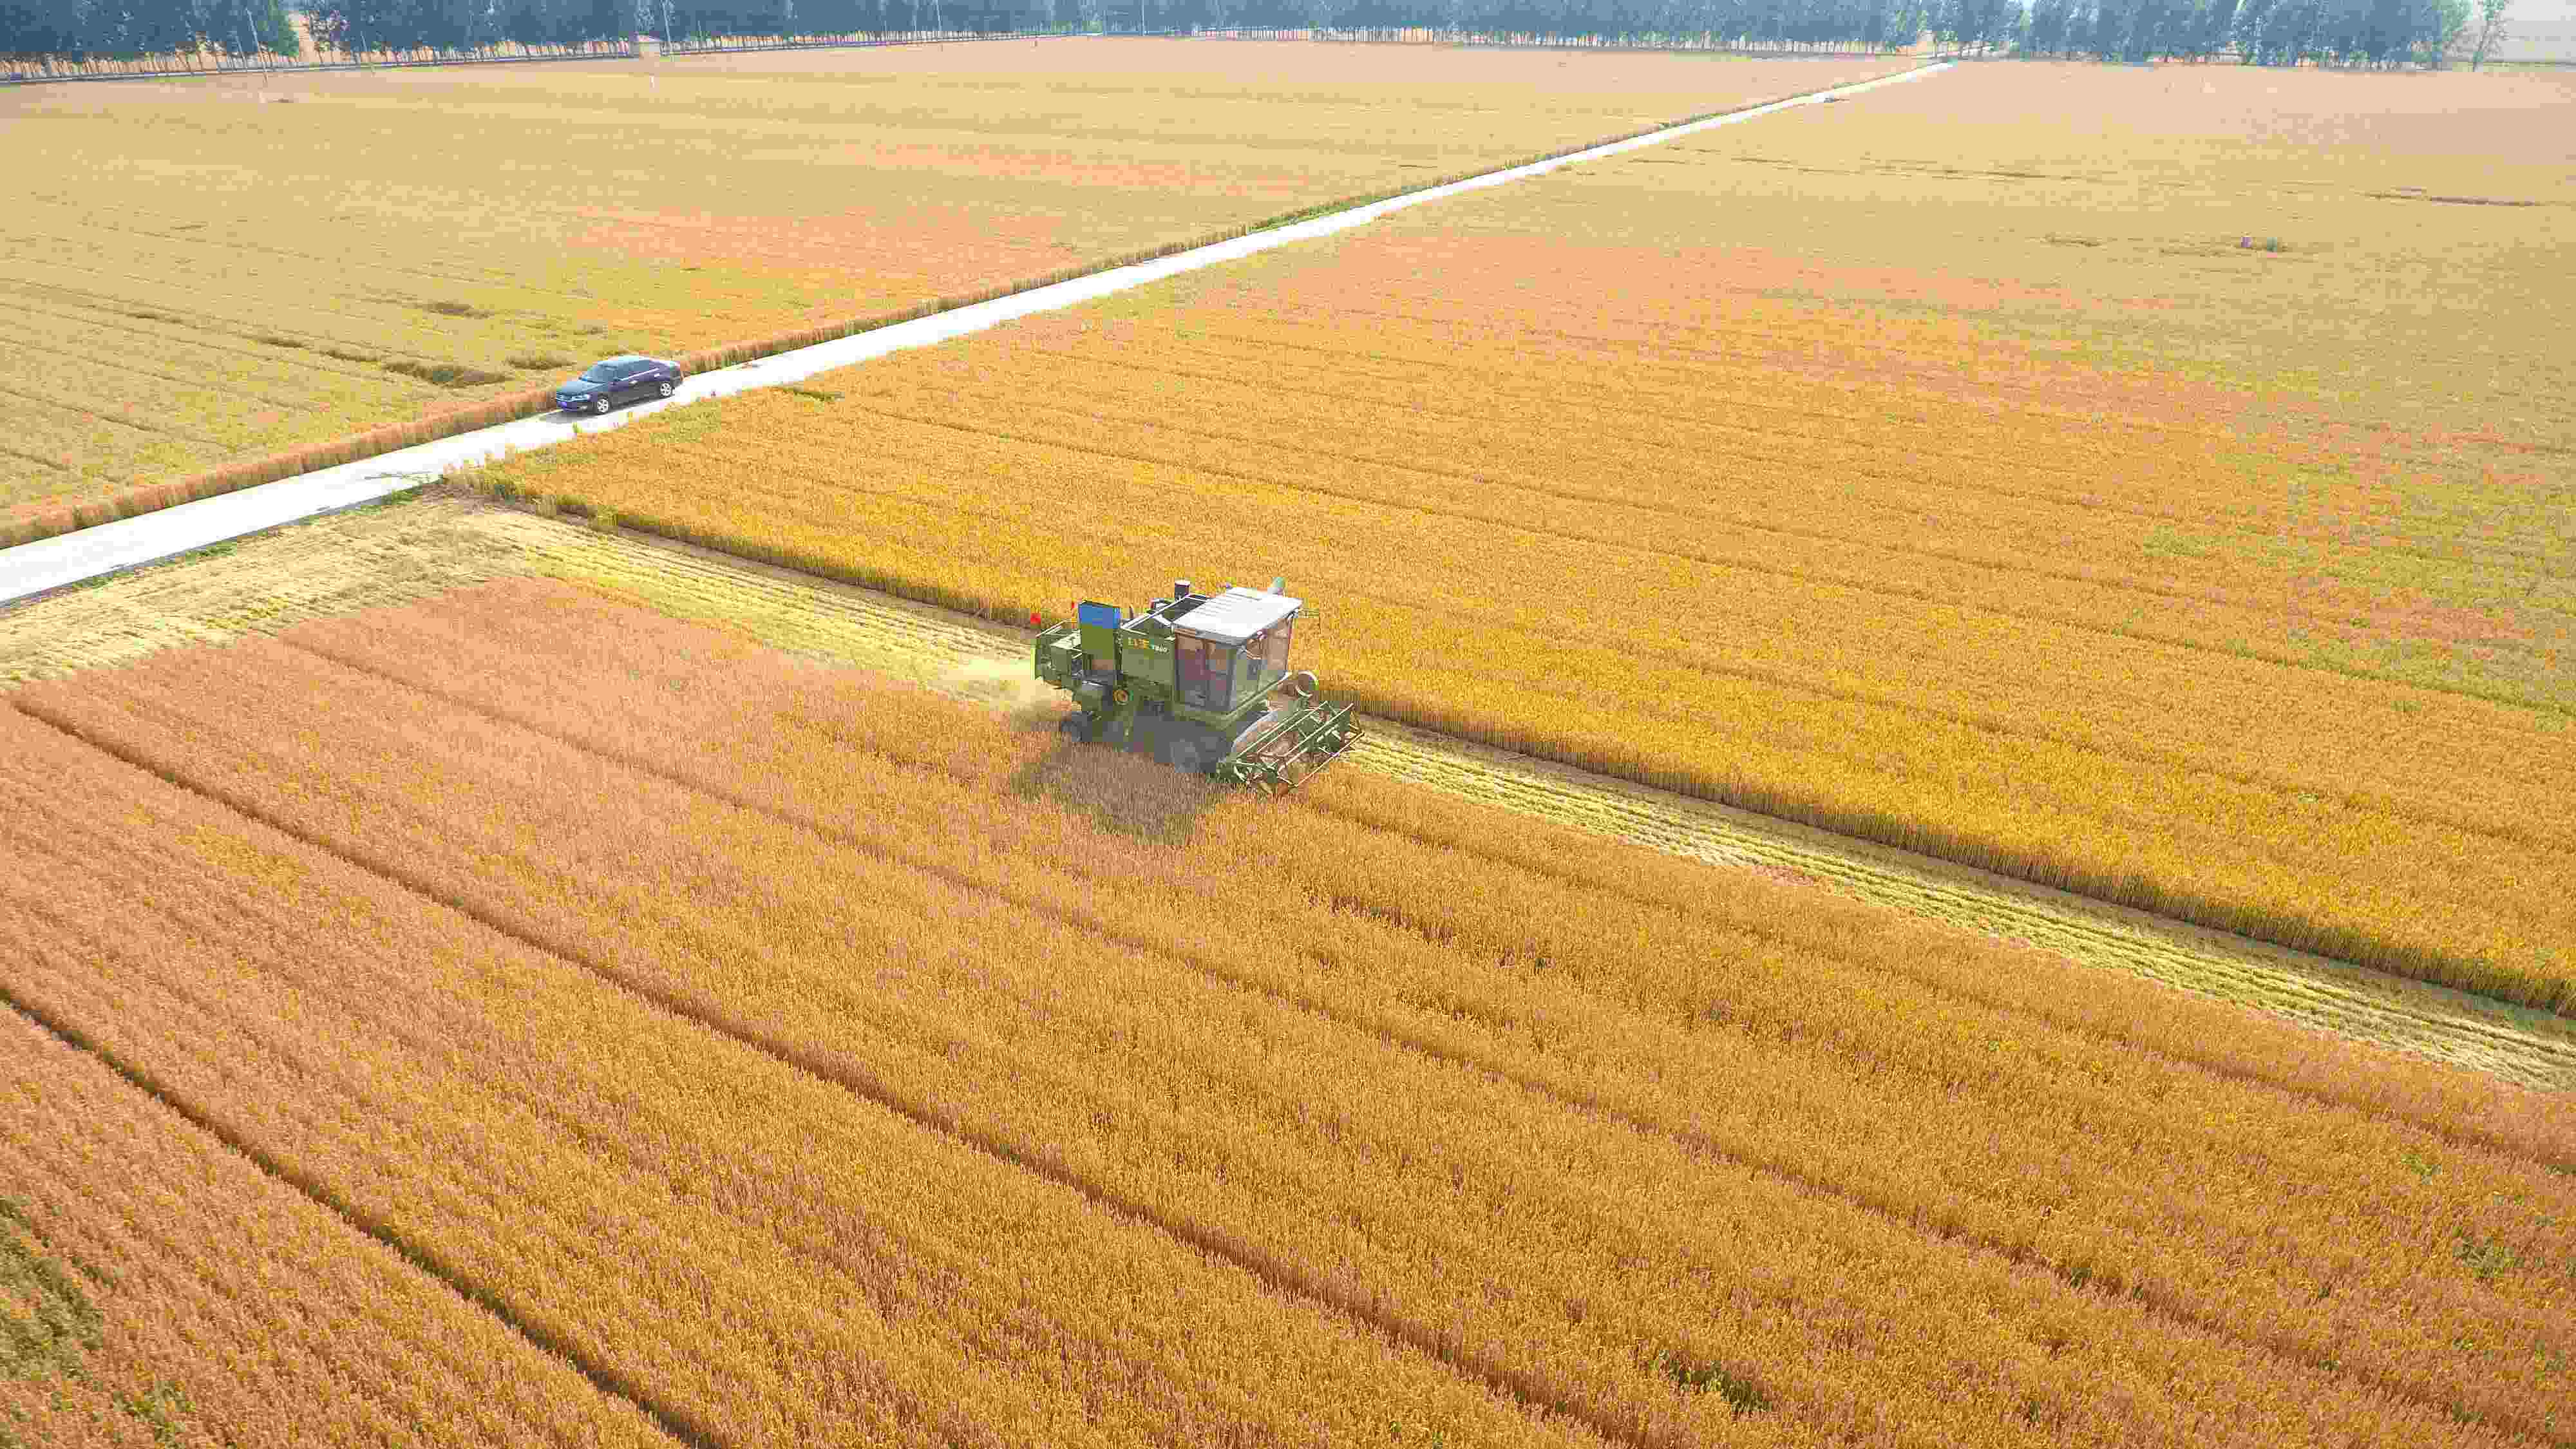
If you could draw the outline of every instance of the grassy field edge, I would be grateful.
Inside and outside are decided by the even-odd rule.
[[[229,464],[180,480],[131,485],[100,498],[40,501],[0,510],[0,550],[538,415],[552,410],[552,387],[548,386],[522,390],[320,443]],[[688,374],[717,370],[1044,287],[1166,257],[1330,214],[1422,192],[1837,88],[1828,86],[1771,99],[1749,101],[1516,159],[1370,193],[1351,195],[1188,238],[1109,256],[968,292],[945,295],[901,309],[802,327],[685,354],[675,359]],[[1925,62],[1888,73],[1903,74],[1935,64]]]

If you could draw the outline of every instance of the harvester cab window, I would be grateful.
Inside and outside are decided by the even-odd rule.
[[[1207,659],[1207,699],[1204,707],[1215,710],[1224,710],[1230,708],[1236,649],[1211,643],[1206,645]]]
[[[1261,682],[1265,683],[1287,672],[1291,631],[1294,621],[1293,616],[1275,625],[1257,644],[1262,650]]]
[[[1175,637],[1175,680],[1182,703],[1193,707],[1220,710],[1228,708],[1232,697],[1233,673],[1236,662],[1236,649],[1181,633]]]

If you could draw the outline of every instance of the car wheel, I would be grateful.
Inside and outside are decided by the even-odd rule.
[[[607,395],[604,393],[594,398],[591,405],[591,410],[594,415],[604,415],[610,410],[611,404]]]
[[[663,398],[668,398],[673,395],[676,387],[675,381],[666,379],[658,383],[658,395]]]

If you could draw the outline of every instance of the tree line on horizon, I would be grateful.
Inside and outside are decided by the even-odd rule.
[[[1697,48],[1908,50],[1929,38],[1944,51],[2125,62],[2230,60],[2264,66],[2439,67],[2457,56],[2481,65],[2500,36],[2509,0],[316,0],[300,8],[316,49],[336,53],[432,52],[465,56],[508,45],[532,49],[577,47],[647,34],[693,44],[935,33],[1245,30],[1582,43]],[[294,62],[300,49],[280,0],[0,0],[0,66],[38,66],[183,54]]]

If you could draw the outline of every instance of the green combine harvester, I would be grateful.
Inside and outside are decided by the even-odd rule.
[[[1359,734],[1349,706],[1320,702],[1313,673],[1288,669],[1291,631],[1303,601],[1283,594],[1284,579],[1274,579],[1267,590],[1232,587],[1211,595],[1192,592],[1188,580],[1132,618],[1117,605],[1081,602],[1075,621],[1044,628],[1035,641],[1036,678],[1070,693],[1077,708],[1059,726],[1068,737],[1150,754],[1175,768],[1276,794],[1294,787],[1347,750]]]

